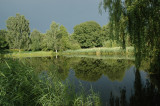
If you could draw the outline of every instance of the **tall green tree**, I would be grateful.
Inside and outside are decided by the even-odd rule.
[[[89,22],[85,22],[75,26],[74,29],[74,35],[73,33],[74,39],[75,39],[79,42],[81,47],[84,48],[94,47],[98,47],[102,46],[101,37],[100,35],[101,27],[99,24],[93,21],[87,21]]]
[[[62,25],[59,27],[59,33],[57,38],[60,39],[63,37],[61,36],[69,36],[69,35],[66,28]]]
[[[34,30],[33,31],[30,36],[31,42],[31,48],[30,46],[31,50],[36,51],[41,49],[41,41],[42,43],[41,33],[37,30],[36,29]]]
[[[69,48],[69,35],[66,28],[62,25],[59,27],[59,32],[57,37],[58,45],[58,50],[63,51]]]
[[[29,35],[30,33],[29,22],[25,17],[25,16],[18,14],[17,13],[15,17],[12,17],[14,16],[8,18],[8,20],[6,22],[7,30],[8,32],[6,37],[7,39],[8,44],[9,42],[9,47],[12,49],[28,49],[29,45]]]
[[[46,38],[45,39],[46,43],[45,41],[47,48],[47,50],[56,50],[57,52],[58,46],[58,40],[59,28],[59,24],[55,23],[57,22],[52,22],[50,26],[50,28],[46,33],[46,37],[45,35]]]

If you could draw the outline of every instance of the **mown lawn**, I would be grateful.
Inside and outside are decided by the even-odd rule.
[[[4,57],[8,58],[11,57],[48,57],[53,56],[56,54],[52,51],[38,51],[34,52],[30,51],[23,51],[21,52],[16,52],[4,54]]]

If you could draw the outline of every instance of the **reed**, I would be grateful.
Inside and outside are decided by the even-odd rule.
[[[104,47],[100,48],[90,48],[86,49],[70,50],[65,51],[57,53],[56,53],[52,51],[38,51],[34,52],[30,51],[20,51],[22,52],[15,51],[10,53],[0,54],[4,56],[2,57],[9,58],[14,58],[29,57],[50,57],[58,55],[94,55],[98,56],[103,55],[134,55],[134,48],[132,47],[127,47],[126,50],[124,50],[120,47],[105,48]]]
[[[107,48],[101,47],[103,48],[93,48],[85,49],[71,50],[64,51],[62,54],[65,55],[71,55],[75,54],[82,55],[127,55],[125,54],[129,55],[133,55],[134,53],[134,48],[132,47],[127,47],[126,50],[124,50],[120,47]]]

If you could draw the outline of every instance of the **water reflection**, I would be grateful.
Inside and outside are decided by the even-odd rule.
[[[147,62],[142,62],[140,67],[139,65],[139,69],[134,66],[134,61],[132,60],[118,59],[97,59],[87,58],[69,57],[71,58],[63,57],[53,58],[55,57],[51,58],[24,58],[20,60],[22,62],[33,68],[39,73],[46,71],[56,71],[59,78],[64,81],[70,79],[68,80],[74,81],[76,87],[79,87],[79,80],[85,88],[88,88],[92,86],[93,90],[100,93],[102,101],[102,105],[119,106],[156,106],[160,105],[159,101],[157,100],[160,100],[160,96],[159,87],[160,87],[159,80],[160,82],[159,76],[151,75],[147,72],[151,72]],[[144,70],[145,71],[140,71],[140,70]]]
[[[52,58],[24,58],[19,60],[21,61],[29,66],[34,68],[37,72],[40,72],[45,70],[50,71],[52,71],[56,69],[62,80],[64,80],[67,78],[69,74],[69,70],[72,68],[75,72],[75,76],[80,79],[82,80],[89,81],[96,81],[101,78],[102,75],[104,75],[110,79],[112,81],[122,81],[125,74],[125,72],[133,63],[133,61],[129,60],[117,60],[119,59],[109,60],[96,59],[88,58],[73,58],[59,57],[58,59]]]
[[[82,80],[89,81],[96,81],[101,78],[102,75],[104,75],[108,77],[111,81],[116,81],[114,80],[121,81],[122,81],[126,70],[131,63],[131,61],[129,64],[129,61],[123,60],[108,60],[96,59],[92,59],[84,58],[77,64],[76,64],[74,68],[76,77]]]
[[[144,85],[143,85],[141,80],[141,76],[139,70],[136,70],[135,74],[134,89],[133,93],[132,94],[129,98],[129,101],[126,101],[126,90],[124,87],[121,91],[120,89],[120,97],[116,97],[112,95],[112,93],[111,91],[110,98],[110,106],[159,106],[160,104],[159,99],[160,101],[160,95],[157,88],[151,83],[150,83],[148,79]]]
[[[103,64],[102,60],[89,59],[85,58],[83,59],[77,64],[76,64],[74,68],[73,68],[75,72],[75,76],[80,79],[82,80],[89,81],[96,81],[102,76],[103,72],[102,66]]]

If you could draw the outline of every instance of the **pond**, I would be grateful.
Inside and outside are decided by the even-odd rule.
[[[56,71],[59,78],[64,82],[68,82],[72,84],[74,84],[76,91],[81,90],[79,89],[84,89],[84,90],[87,94],[91,88],[92,88],[94,92],[98,93],[100,95],[101,101],[103,106],[126,106],[130,105],[137,106],[155,106],[159,104],[159,100],[160,98],[158,86],[152,80],[148,72],[147,71],[148,66],[146,62],[143,63],[139,69],[136,68],[134,63],[135,63],[133,58],[125,58],[127,59],[119,58],[103,58],[81,57],[67,56],[69,57],[63,56],[59,56],[61,57],[54,57],[32,58],[23,58],[17,59],[21,62],[34,69],[38,75],[44,75],[52,71]]]

